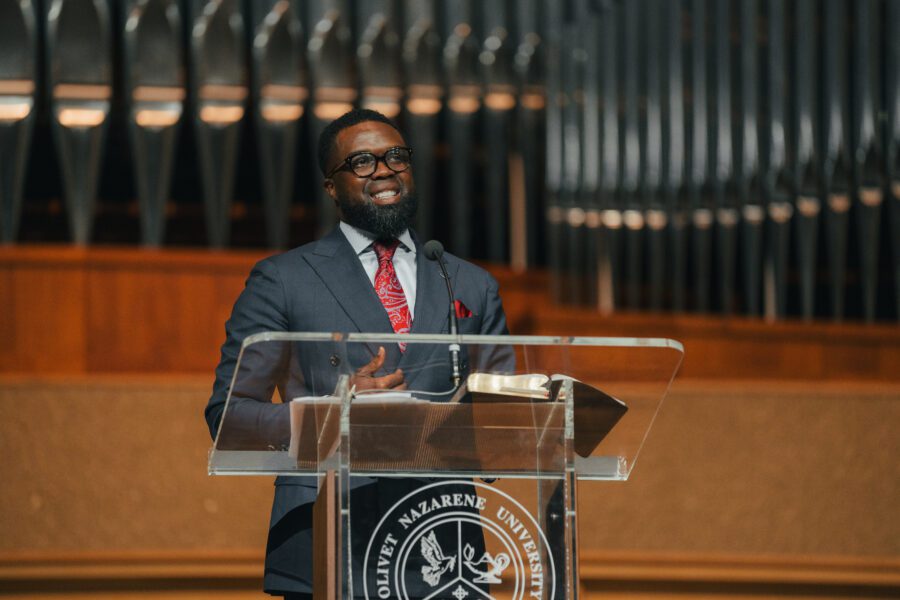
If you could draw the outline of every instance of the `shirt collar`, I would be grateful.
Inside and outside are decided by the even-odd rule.
[[[369,232],[351,225],[345,222],[341,221],[339,227],[356,254],[359,255],[370,249],[376,238]],[[416,254],[415,246],[408,228],[398,237],[401,247],[407,251]]]

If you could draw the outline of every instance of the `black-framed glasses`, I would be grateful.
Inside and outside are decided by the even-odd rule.
[[[352,154],[346,158],[326,175],[326,178],[330,178],[337,172],[341,170],[349,170],[358,177],[362,178],[371,176],[377,169],[377,163],[381,160],[392,172],[399,173],[405,171],[411,166],[412,148],[398,146],[390,148],[383,154],[379,156],[367,151]]]

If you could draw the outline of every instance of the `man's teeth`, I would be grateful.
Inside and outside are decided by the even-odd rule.
[[[379,192],[373,195],[373,198],[381,200],[392,197],[397,195],[397,190],[387,190],[385,191]]]

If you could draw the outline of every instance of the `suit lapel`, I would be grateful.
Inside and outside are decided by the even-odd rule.
[[[417,248],[417,281],[415,310],[411,333],[424,334],[445,334],[449,332],[448,316],[449,302],[446,284],[437,263],[426,258],[417,238],[414,237]],[[438,349],[432,344],[410,344],[400,359],[399,366],[408,372],[407,377],[427,374],[430,357]],[[449,263],[447,268],[451,281],[455,283],[459,263]],[[424,369],[424,372],[413,373]]]
[[[420,249],[417,254],[417,282],[415,316],[410,333],[433,334],[448,333],[448,316],[449,302],[446,284],[443,278],[439,267],[436,262],[426,259]],[[456,279],[457,264],[447,264],[448,273],[453,283]]]
[[[387,314],[359,260],[339,228],[335,229],[317,244],[312,254],[305,255],[306,260],[315,271],[341,307],[356,326],[359,332],[370,333],[393,333]]]

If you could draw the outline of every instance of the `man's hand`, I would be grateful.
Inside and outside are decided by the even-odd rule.
[[[371,361],[356,371],[350,382],[351,387],[355,386],[358,391],[371,389],[394,390],[406,390],[406,385],[404,375],[402,370],[398,369],[391,373],[380,377],[375,377],[373,374],[381,368],[385,359],[385,351],[383,347],[379,347],[377,354],[373,357]]]

